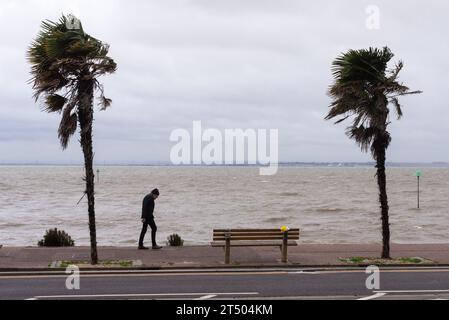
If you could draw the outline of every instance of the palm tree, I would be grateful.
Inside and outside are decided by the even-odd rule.
[[[390,121],[390,103],[395,109],[399,120],[403,115],[399,101],[399,96],[421,93],[420,91],[411,91],[397,79],[404,63],[400,62],[392,69],[387,69],[387,64],[395,56],[387,46],[382,49],[372,48],[360,50],[350,50],[336,59],[333,63],[332,71],[335,81],[329,90],[329,94],[333,99],[329,112],[325,119],[329,120],[336,117],[340,117],[336,124],[351,118],[353,123],[348,127],[346,132],[349,138],[354,139],[364,152],[370,151],[376,163],[382,226],[383,245],[382,258],[390,260],[390,237],[389,208],[386,187],[386,175],[385,171],[386,151],[390,144],[391,138],[388,128]]]
[[[103,87],[97,78],[103,75],[114,73],[117,66],[113,59],[108,56],[109,46],[85,33],[80,21],[71,15],[67,17],[63,15],[58,22],[46,21],[42,23],[41,30],[37,37],[32,43],[27,53],[28,59],[31,64],[32,83],[36,102],[41,97],[44,104],[44,110],[48,112],[56,112],[62,114],[58,134],[62,148],[66,150],[70,137],[76,132],[78,123],[80,128],[80,141],[84,156],[86,191],[88,206],[89,225],[91,248],[91,264],[98,264],[96,235],[93,161],[92,131],[95,93],[99,92],[101,111],[109,107],[112,101],[104,96]]]

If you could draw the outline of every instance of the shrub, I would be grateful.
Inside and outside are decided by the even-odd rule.
[[[184,242],[181,237],[177,234],[173,234],[167,238],[168,242],[169,245],[171,246],[175,246],[175,247],[179,246],[183,246]]]
[[[38,242],[38,246],[43,247],[72,247],[76,244],[75,243],[72,239],[65,231],[61,230],[61,231],[56,228],[55,229],[51,229],[46,231],[46,233],[43,238],[43,239]]]

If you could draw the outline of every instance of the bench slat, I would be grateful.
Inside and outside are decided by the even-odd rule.
[[[233,232],[225,232],[221,233],[213,233],[213,236],[224,236],[228,234],[229,234],[232,236],[282,236],[285,234],[282,232],[256,232],[252,233],[248,232],[239,232],[241,233]],[[298,235],[301,233],[299,232],[289,232],[288,235]]]
[[[230,234],[231,239],[236,239],[240,237],[268,237],[280,239],[283,239],[284,235],[285,234],[277,234]],[[212,236],[214,237],[212,238],[221,238],[225,239],[227,235],[223,234],[217,234]],[[299,238],[300,235],[298,234],[288,234],[288,237],[291,238]]]
[[[280,237],[259,236],[255,237],[245,236],[234,236],[236,237],[231,237],[231,242],[235,241],[250,240],[282,240],[282,238]],[[215,236],[214,241],[224,241],[227,239],[224,237],[216,237]]]
[[[283,236],[231,236],[230,241],[231,239],[231,242],[235,241],[250,240],[283,240]],[[224,241],[227,239],[224,237],[213,237],[214,242],[215,241]],[[299,240],[299,236],[289,236],[290,241],[291,240]]]
[[[231,247],[238,247],[255,246],[253,247],[262,246],[274,246],[278,247],[282,246],[282,241],[238,241],[240,242],[231,243]],[[225,247],[226,243],[222,241],[213,241],[215,242],[211,242],[211,246],[214,247]],[[287,246],[298,246],[298,243],[295,241],[289,241]]]
[[[285,233],[279,230],[274,230],[276,231],[256,231],[252,232],[246,231],[228,231],[218,232],[214,231],[213,234],[219,235],[221,234],[223,235],[228,233],[235,234],[281,234]],[[294,230],[296,231],[290,231],[287,233],[292,234],[298,234],[301,232],[298,230]]]
[[[214,229],[213,232],[215,233],[234,232],[283,232],[279,229]],[[301,230],[297,228],[295,229],[290,229],[289,232],[298,232]]]
[[[279,229],[215,229],[213,232],[213,241],[226,241],[226,235],[230,235],[231,242],[249,240],[257,241],[268,240],[283,240],[284,236],[284,232]],[[299,240],[300,234],[300,228],[289,230],[288,234],[289,240]]]

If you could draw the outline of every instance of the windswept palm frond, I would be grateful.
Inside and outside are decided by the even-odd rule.
[[[338,57],[333,63],[332,71],[337,83],[341,85],[357,81],[365,83],[366,82],[373,84],[383,79],[386,68],[388,63],[394,55],[392,53],[389,48],[385,47],[382,49],[373,48],[358,50],[350,50],[345,54]]]
[[[74,112],[74,104],[66,106],[62,114],[61,120],[58,131],[58,137],[60,140],[61,145],[63,149],[66,149],[69,141],[72,135],[76,132],[77,126],[78,117],[76,112]]]
[[[105,74],[116,72],[117,66],[113,59],[108,56],[110,46],[85,33],[81,23],[79,23],[79,28],[68,28],[69,17],[63,15],[58,22],[46,21],[42,22],[41,29],[37,37],[32,43],[26,54],[31,65],[31,81],[34,91],[34,97],[36,101],[43,96],[44,105],[43,109],[48,112],[63,112],[58,134],[63,148],[65,149],[69,140],[68,135],[72,135],[76,132],[76,128],[73,124],[77,116],[72,112],[69,117],[64,108],[70,100],[72,110],[81,104],[80,95],[76,95],[80,81],[91,80],[98,84],[96,88],[100,88],[99,102],[102,111],[111,105],[112,100],[104,97],[103,89],[97,78]],[[64,125],[69,126],[64,129]]]
[[[402,118],[403,114],[401,106],[398,98],[396,97],[394,97],[390,99],[390,102],[394,105],[396,112],[398,120]]]
[[[402,60],[390,71],[387,65],[394,56],[389,48],[385,47],[381,49],[373,48],[358,50],[350,50],[346,53],[339,56],[332,64],[332,71],[335,81],[329,89],[328,93],[333,99],[328,113],[324,119],[329,120],[337,118],[336,123],[340,123],[348,119],[353,119],[351,126],[346,129],[350,137],[356,140],[364,152],[370,150],[368,145],[373,143],[373,131],[379,134],[387,129],[390,111],[388,107],[390,103],[394,106],[399,119],[403,114],[398,97],[406,95],[422,93],[419,91],[413,91],[398,81],[399,74],[404,66]],[[362,134],[363,129],[369,131]]]
[[[66,98],[60,95],[56,94],[48,94],[46,98],[44,110],[50,113],[51,112],[61,112],[67,100]]]

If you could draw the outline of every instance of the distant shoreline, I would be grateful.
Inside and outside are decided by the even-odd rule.
[[[250,165],[246,164],[240,165],[175,165],[168,163],[95,163],[94,167],[168,167],[189,168],[214,167],[218,168],[223,167],[233,168],[244,167],[248,168],[257,167],[262,167],[259,165]],[[277,164],[281,167],[294,167],[313,168],[317,167],[322,168],[359,168],[374,167],[376,163],[372,162],[295,162],[284,162]],[[396,168],[449,168],[449,163],[445,162],[417,163],[410,162],[410,163],[397,162],[386,163],[387,167]],[[83,167],[83,163],[4,163],[0,163],[0,167]]]

